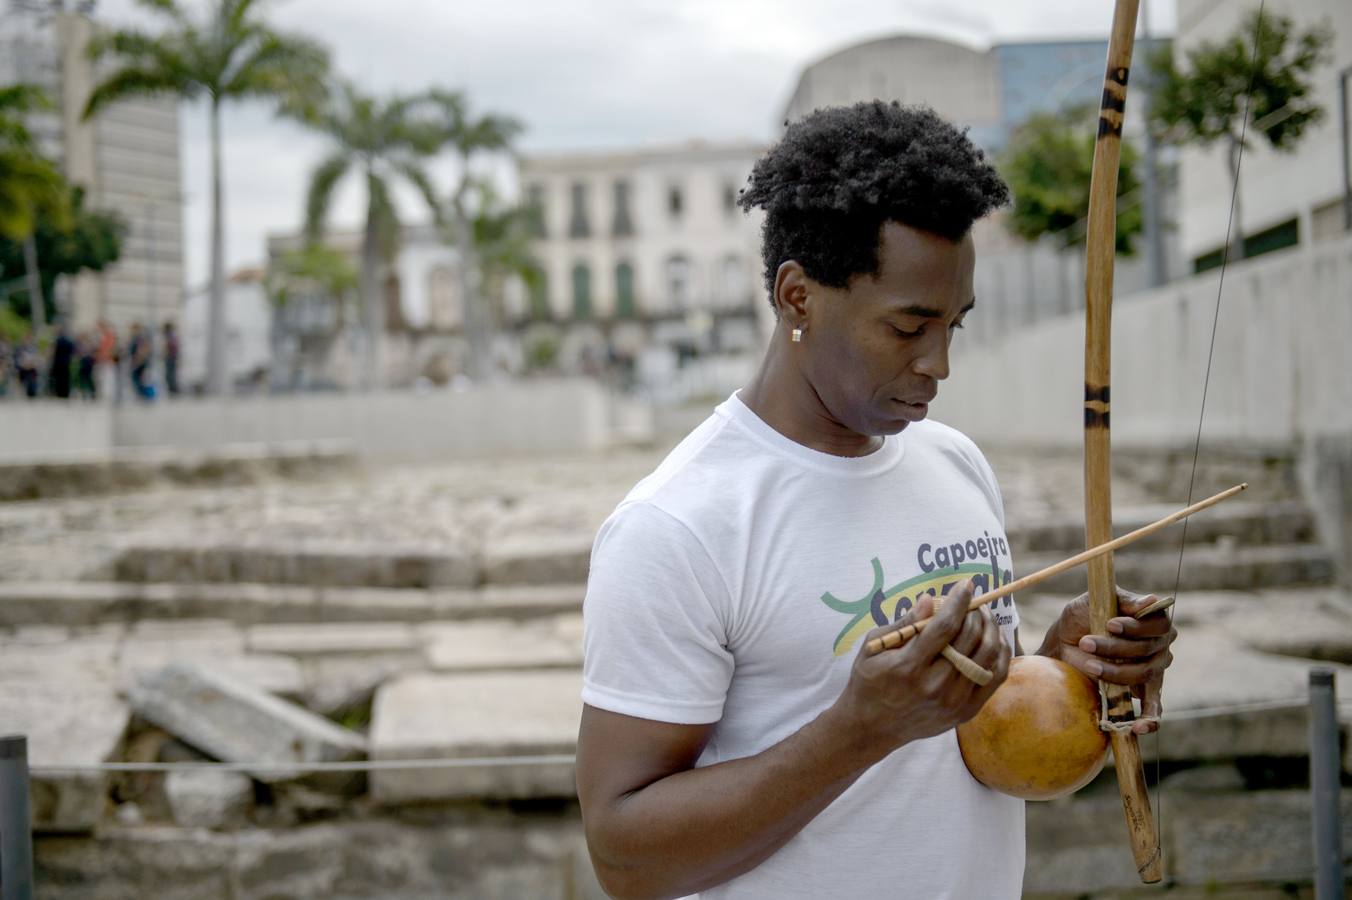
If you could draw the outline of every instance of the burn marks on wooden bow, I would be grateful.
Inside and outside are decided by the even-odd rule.
[[[1105,75],[1105,84],[1100,109],[1098,135],[1099,139],[1109,135],[1120,139],[1125,112],[1125,101],[1129,69],[1125,67],[1109,67]]]
[[[1108,385],[1097,387],[1086,384],[1085,389],[1084,418],[1085,428],[1109,428],[1109,402],[1110,390]]]

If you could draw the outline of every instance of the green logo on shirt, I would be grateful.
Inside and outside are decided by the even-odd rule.
[[[836,656],[849,653],[858,640],[874,628],[897,620],[912,608],[922,596],[943,597],[957,585],[970,578],[974,581],[977,594],[984,593],[1012,580],[1012,572],[1001,569],[993,557],[987,562],[962,562],[941,567],[922,562],[922,572],[889,588],[884,588],[884,575],[881,561],[875,556],[871,561],[874,582],[868,593],[854,601],[842,601],[828,591],[821,595],[821,601],[831,609],[851,617],[835,639],[833,649]],[[1011,604],[1011,597],[1000,601],[1007,606]],[[922,560],[924,550],[929,549],[929,545],[922,545]]]

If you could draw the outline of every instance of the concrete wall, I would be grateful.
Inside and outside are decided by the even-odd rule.
[[[112,406],[77,404],[59,401],[30,402],[16,399],[0,403],[0,460],[47,460],[74,455],[104,456],[112,451],[113,419]]]
[[[200,401],[124,408],[115,416],[114,441],[118,447],[167,446],[202,449],[243,442],[267,443],[332,439],[348,440],[362,458],[399,459],[430,459],[500,453],[523,454],[603,449],[609,442],[608,400],[600,387],[587,381],[527,381],[466,391],[398,392],[294,396]]]
[[[488,386],[466,391],[394,392],[245,398],[118,406],[14,402],[0,403],[0,461],[38,461],[105,456],[124,448],[152,447],[207,451],[233,444],[341,440],[352,446],[360,457],[371,459],[414,460],[505,454],[521,455],[601,450],[611,444],[610,402],[602,387],[588,380],[559,380]]]
[[[1352,334],[1352,239],[1280,252],[1227,267],[1203,429],[1203,442],[1219,444],[1253,443],[1294,448],[1313,439],[1352,436],[1352,368],[1347,359]],[[943,384],[932,414],[983,442],[1077,446],[1082,440],[1083,316],[1069,316],[1045,321],[997,342],[993,337],[963,346],[961,334],[954,349],[951,378]],[[1190,446],[1196,436],[1220,273],[1212,272],[1118,300],[1114,310],[1112,380],[1112,432],[1115,446]]]

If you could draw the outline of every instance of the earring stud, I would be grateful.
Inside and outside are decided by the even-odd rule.
[[[800,328],[794,328],[791,332],[791,341],[796,343],[802,341],[803,330]]]

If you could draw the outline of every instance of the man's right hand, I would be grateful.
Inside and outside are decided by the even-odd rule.
[[[866,642],[906,624],[932,616],[934,602],[926,595],[897,623],[872,630],[861,642],[848,684],[836,704],[836,711],[853,725],[864,744],[860,749],[879,759],[906,743],[942,733],[972,718],[1007,676],[1011,654],[988,607],[967,611],[974,594],[970,579],[951,590],[927,627],[900,647],[869,655]],[[979,686],[962,674],[940,653],[946,643],[995,675],[987,685]]]

